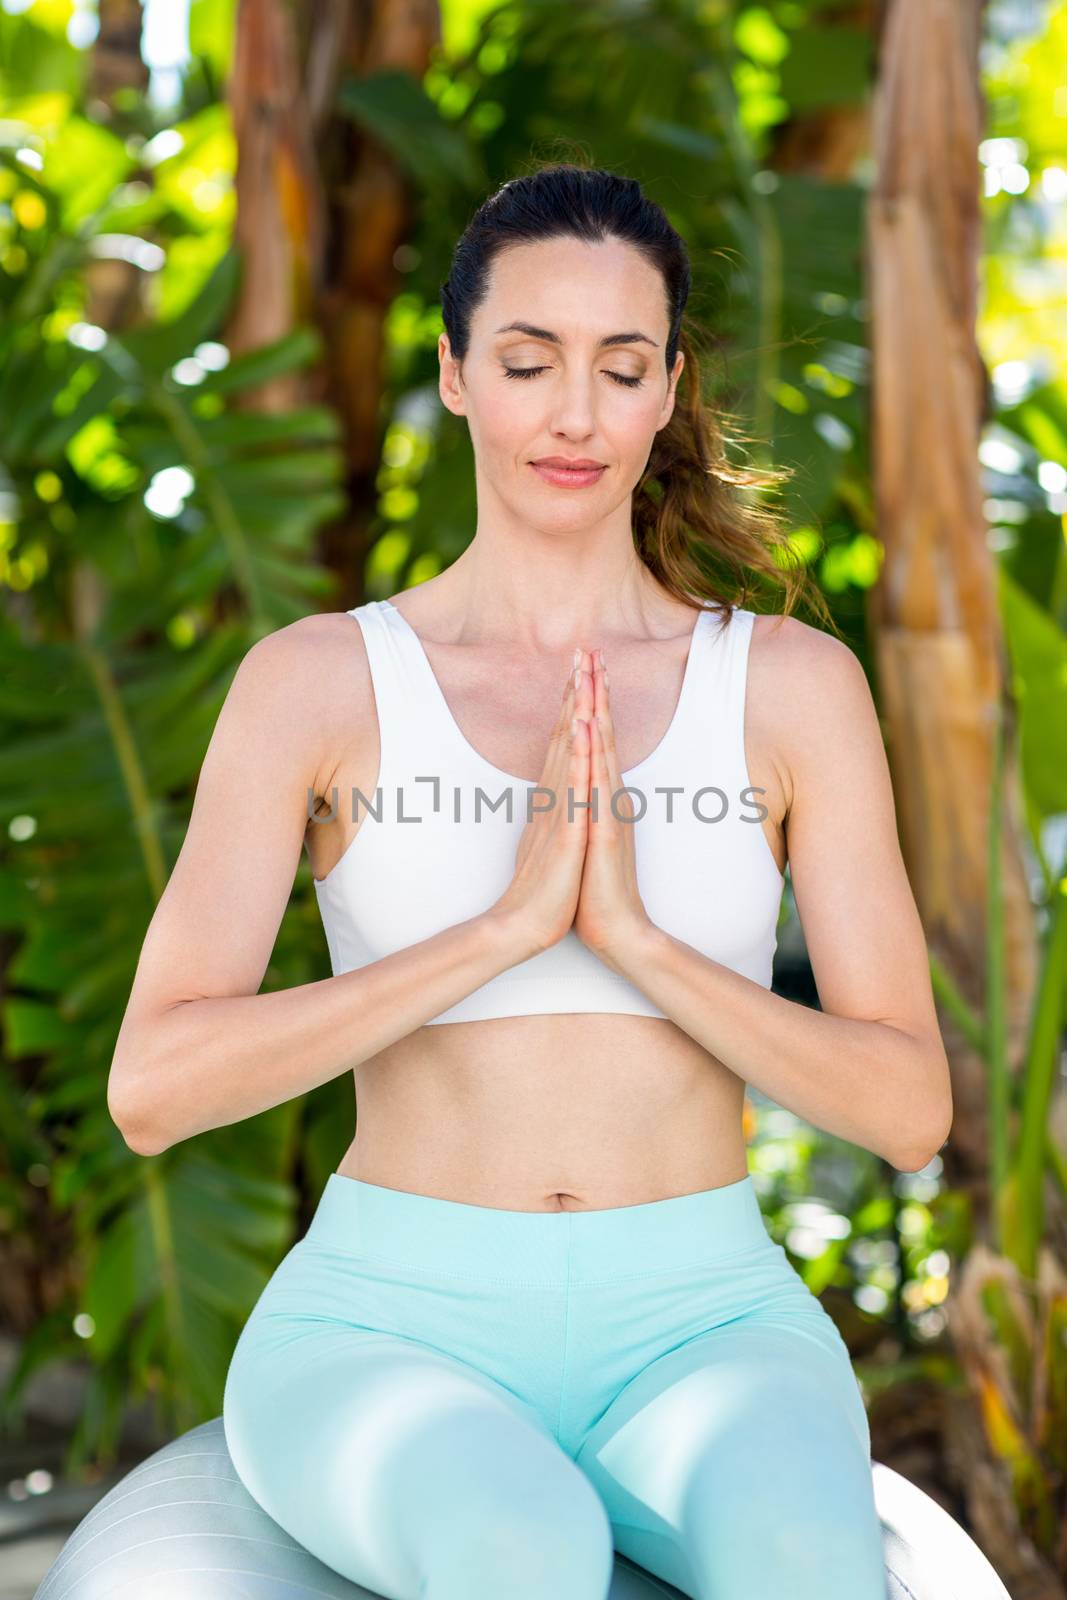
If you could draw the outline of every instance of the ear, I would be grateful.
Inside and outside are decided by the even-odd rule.
[[[677,351],[674,366],[671,376],[667,393],[657,426],[657,432],[668,423],[673,413],[675,403],[677,386],[685,363],[685,358],[683,352]]]
[[[460,364],[452,355],[448,335],[444,332],[439,336],[438,351],[440,365],[439,394],[443,404],[456,415],[465,415],[465,400],[463,392]]]

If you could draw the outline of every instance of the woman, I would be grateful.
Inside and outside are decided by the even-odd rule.
[[[111,1076],[111,1106],[131,1146],[146,1153],[266,1109],[354,1068],[360,1127],[301,1238],[275,1271],[240,1336],[227,1377],[223,1421],[234,1466],[253,1496],[290,1535],[339,1572],[392,1600],[599,1600],[608,1592],[615,1548],[695,1598],[875,1600],[886,1592],[864,1404],[841,1335],[767,1232],[747,1169],[742,1114],[746,1081],[814,1123],[912,1170],[925,1164],[946,1135],[951,1101],[920,924],[899,854],[887,766],[864,672],[843,642],[787,614],[777,619],[743,608],[745,567],[785,582],[790,608],[803,580],[774,556],[785,535],[732,485],[763,480],[728,469],[693,370],[678,403],[690,272],[682,240],[633,180],[561,164],[509,182],[480,208],[459,242],[444,293],[440,396],[471,428],[479,509],[474,540],[446,572],[394,598],[300,621],[255,644],[238,671],[206,756],[188,836],[147,938]],[[257,994],[306,842],[335,976],[288,991]],[[824,1010],[816,1012],[770,992],[788,828],[791,875]],[[236,798],[269,801],[230,824]]]

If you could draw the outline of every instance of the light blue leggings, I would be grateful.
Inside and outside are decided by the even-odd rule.
[[[874,1500],[867,1417],[846,1347],[833,1322],[766,1230],[751,1178],[657,1202],[582,1212],[513,1211],[454,1202],[378,1186],[333,1173],[307,1232],[287,1253],[259,1298],[235,1348],[224,1391],[223,1426],[234,1466],[251,1495],[286,1532],[336,1571],[392,1600],[606,1600],[616,1550],[698,1600],[886,1600],[883,1540]]]

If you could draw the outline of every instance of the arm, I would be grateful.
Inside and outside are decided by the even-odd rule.
[[[351,735],[359,692],[338,688],[351,679],[352,626],[337,631],[332,617],[309,617],[256,642],[238,668],[209,743],[183,848],[148,928],[108,1078],[108,1109],[131,1148],[146,1156],[208,1129],[242,1120],[316,1087],[387,1047],[533,951],[513,918],[494,909],[361,969],[282,991],[258,994],[292,887],[308,822],[307,792],[330,793],[331,757]]]
[[[763,639],[768,677],[775,685],[780,744],[791,780],[787,830],[792,885],[823,1010],[788,1000],[696,951],[647,920],[628,920],[610,959],[676,1023],[747,1082],[812,1124],[879,1154],[901,1170],[919,1170],[948,1136],[952,1113],[949,1067],[936,1017],[924,933],[901,856],[889,770],[875,708],[861,664],[846,645],[794,619],[787,619]]]

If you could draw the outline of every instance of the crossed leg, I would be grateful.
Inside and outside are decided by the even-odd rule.
[[[224,1399],[224,1428],[234,1466],[254,1499],[293,1538],[341,1574],[390,1600],[466,1600],[506,1596],[513,1600],[606,1600],[615,1560],[609,1519],[592,1486],[524,1400],[467,1364],[410,1339],[326,1325],[282,1349],[250,1346],[230,1367]]]
[[[867,1417],[845,1346],[838,1346],[815,1315],[785,1320],[740,1318],[696,1338],[651,1362],[626,1385],[593,1427],[575,1457],[611,1516],[616,1549],[697,1600],[884,1600],[887,1592],[882,1533],[874,1499]]]

